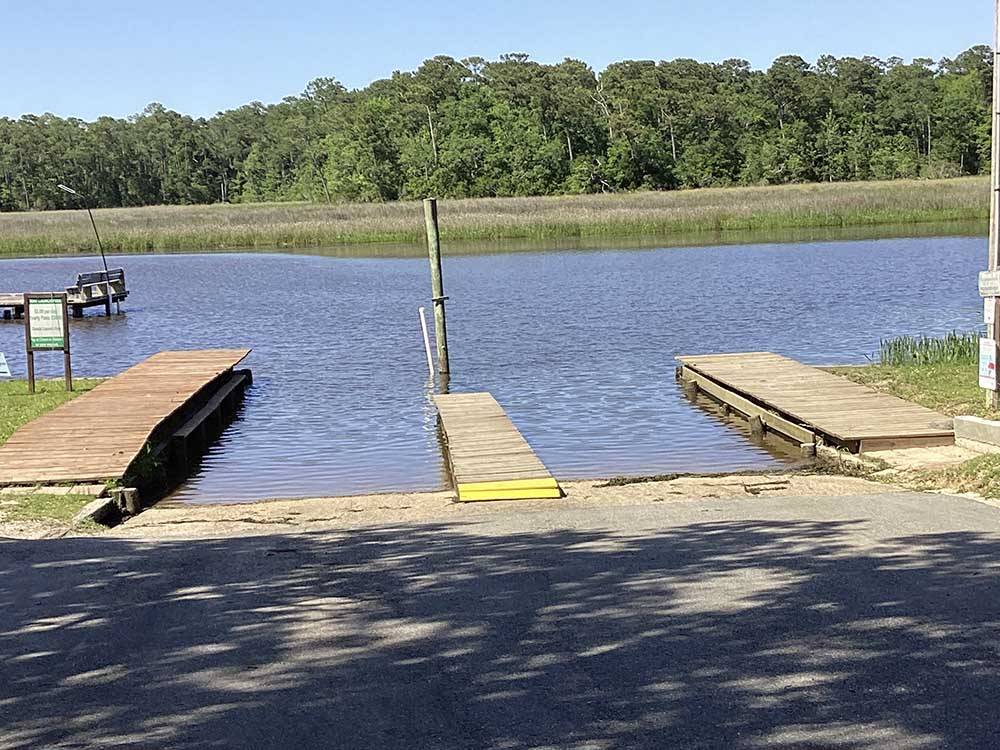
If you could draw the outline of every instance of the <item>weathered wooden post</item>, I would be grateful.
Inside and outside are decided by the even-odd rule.
[[[444,295],[442,273],[440,244],[438,228],[437,203],[436,199],[430,198],[423,201],[427,242],[431,272],[432,294],[432,300],[434,307],[435,331],[438,366],[438,372],[449,375],[450,369],[445,308],[445,302],[448,298]]]

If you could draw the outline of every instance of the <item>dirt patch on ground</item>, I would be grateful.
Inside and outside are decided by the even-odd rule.
[[[967,461],[980,455],[982,453],[957,445],[936,447],[914,448],[872,452],[864,455],[885,462],[891,470],[904,474],[908,472],[932,470],[958,466]]]
[[[72,532],[67,524],[47,519],[44,520],[27,520],[23,521],[5,520],[0,520],[0,537],[19,539],[37,539],[58,537]]]
[[[562,484],[567,496],[560,500],[462,503],[455,502],[451,492],[376,495],[292,500],[276,500],[247,504],[221,505],[194,505],[166,504],[152,508],[106,533],[110,535],[149,539],[251,535],[306,530],[320,530],[364,524],[399,523],[434,520],[476,519],[495,514],[546,511],[555,507],[615,507],[711,498],[735,501],[760,496],[844,496],[895,491],[886,485],[851,477],[818,475],[775,474],[704,477],[682,477],[666,481],[643,482],[621,486],[607,486],[606,480],[568,482]]]

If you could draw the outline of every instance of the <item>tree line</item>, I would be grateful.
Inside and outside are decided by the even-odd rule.
[[[58,182],[73,184],[99,206],[302,200],[318,202],[395,200],[433,195],[444,197],[513,196],[714,186],[973,175],[990,169],[991,48],[976,46],[951,59],[888,59],[822,56],[814,65],[796,56],[781,56],[766,70],[755,70],[743,59],[710,64],[689,59],[617,62],[598,73],[578,59],[543,65],[520,53],[497,59],[434,57],[412,72],[399,72],[353,91],[331,78],[314,79],[301,94],[269,106],[256,102],[206,118],[192,118],[154,103],[128,120],[102,116],[92,122],[46,114],[0,119],[0,211],[73,207],[73,198],[57,189]]]

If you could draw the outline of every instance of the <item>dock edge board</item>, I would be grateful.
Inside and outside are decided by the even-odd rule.
[[[686,364],[681,367],[681,377],[684,382],[696,384],[699,389],[714,400],[738,412],[748,419],[752,417],[760,418],[764,426],[792,441],[802,444],[816,444],[816,436],[813,431],[782,416],[771,409],[753,402],[729,387],[695,370]]]
[[[489,482],[457,483],[457,499],[461,502],[499,500],[507,500],[558,499],[562,497],[563,493],[557,481],[553,478],[539,479],[515,480]]]

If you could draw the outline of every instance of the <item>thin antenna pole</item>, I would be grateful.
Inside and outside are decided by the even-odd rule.
[[[105,273],[106,290],[108,295],[108,302],[107,313],[110,314],[110,303],[114,296],[111,284],[109,270],[103,246],[95,220],[89,202],[86,197],[72,188],[61,183],[57,186],[63,191],[73,195],[80,199],[87,211],[98,245]],[[120,301],[116,301],[116,311],[120,315]]]
[[[109,300],[108,312],[110,310],[110,301],[114,299],[114,294],[111,284],[109,271],[104,250],[89,202],[81,196],[84,201],[98,244],[101,257],[105,272],[106,288]],[[115,300],[117,314],[121,313],[119,300]]]
[[[85,202],[85,206],[93,228],[98,245],[106,275],[108,274],[108,267],[103,247],[96,224],[90,206]]]

